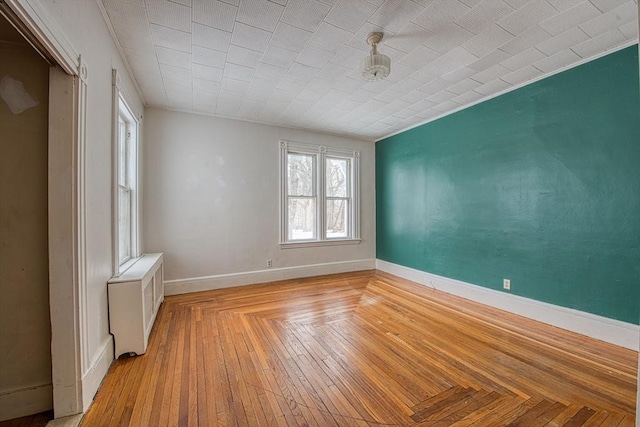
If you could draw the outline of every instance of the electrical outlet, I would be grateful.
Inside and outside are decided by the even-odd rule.
[[[271,268],[273,265],[272,261],[273,260],[269,259],[267,261],[267,268]]]
[[[503,285],[504,289],[510,290],[510,285],[511,287],[510,280],[511,279],[503,279]]]

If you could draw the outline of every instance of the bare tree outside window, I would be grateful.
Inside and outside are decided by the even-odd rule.
[[[348,222],[350,205],[350,163],[349,159],[327,158],[326,161],[326,223],[326,232],[327,238],[341,238],[349,236]]]
[[[136,158],[135,154],[137,142],[136,135],[136,128],[137,124],[133,116],[123,100],[119,99],[119,108],[116,147],[117,153],[116,172],[117,196],[116,210],[118,217],[118,241],[118,262],[119,266],[136,256],[135,223],[137,205],[134,198],[136,190]]]
[[[340,148],[335,148],[298,142],[280,141],[281,211],[281,243],[284,247],[355,244],[360,241],[358,216],[359,212],[358,186],[359,178],[359,152]]]
[[[119,232],[118,245],[119,263],[121,264],[131,258],[131,200],[132,192],[130,187],[129,154],[130,131],[127,128],[127,123],[121,118],[119,118],[118,127],[118,223],[118,234]]]
[[[316,238],[316,195],[315,174],[316,156],[312,155],[290,153],[287,157],[288,199],[288,236],[289,240],[310,240]]]

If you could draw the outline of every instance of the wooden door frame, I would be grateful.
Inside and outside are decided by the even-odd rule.
[[[84,371],[88,366],[86,301],[87,291],[86,284],[85,173],[85,147],[86,89],[87,67],[58,24],[37,0],[4,0],[0,10],[14,26],[51,65],[49,80],[48,169],[49,298],[50,304],[53,402],[55,418],[82,413],[90,403],[83,394],[83,381]]]

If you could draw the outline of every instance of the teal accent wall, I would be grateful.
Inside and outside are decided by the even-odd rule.
[[[510,278],[512,294],[637,324],[640,317],[640,121],[638,49],[635,45],[376,143],[376,187],[377,255],[378,259],[501,291],[503,278]]]

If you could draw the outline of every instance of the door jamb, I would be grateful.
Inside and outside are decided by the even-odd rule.
[[[55,419],[84,412],[82,381],[88,355],[86,333],[86,294],[85,169],[85,152],[86,82],[87,68],[59,25],[37,0],[2,0],[0,10],[50,64],[56,65],[50,69],[49,82],[48,179],[49,277],[53,398]]]

